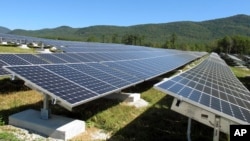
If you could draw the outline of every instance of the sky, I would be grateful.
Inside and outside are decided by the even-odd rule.
[[[46,28],[53,28],[61,26],[68,26],[78,28],[100,25],[105,25],[128,26],[140,24],[157,23],[166,23],[180,21],[195,21],[197,22],[232,16],[240,14],[250,15],[250,0],[175,0],[0,0],[0,26],[6,27],[12,30],[17,29],[36,30]]]

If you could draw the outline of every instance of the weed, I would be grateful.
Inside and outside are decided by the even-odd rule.
[[[16,138],[14,134],[6,132],[0,132],[0,140],[13,141],[19,141],[21,140],[17,138],[17,136]]]

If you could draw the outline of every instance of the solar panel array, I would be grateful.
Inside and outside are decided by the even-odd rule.
[[[147,47],[138,46],[126,45],[119,44],[101,43],[93,43],[85,42],[69,41],[55,40],[40,38],[24,36],[10,34],[6,34],[0,33],[0,42],[14,42],[20,44],[39,43],[43,43],[45,47],[46,46],[53,46],[65,52],[70,53],[89,52],[94,52],[92,53],[101,52],[115,52],[120,51],[124,52],[128,51],[129,52],[134,51],[149,50],[147,51],[154,50],[154,49]]]
[[[130,54],[127,53],[120,55],[118,60],[112,61],[86,62],[74,63],[66,62],[61,62],[51,56],[55,57],[55,54],[46,54],[46,56],[39,54],[37,55],[44,59],[56,62],[58,64],[53,64],[12,66],[6,67],[7,71],[8,70],[20,78],[33,85],[37,89],[52,96],[53,97],[64,103],[71,108],[91,100],[111,93],[120,91],[123,89],[160,75],[175,69],[199,57],[190,53],[186,53],[162,55],[162,53],[158,56],[152,55],[155,57],[149,56],[150,52],[146,52],[144,55],[140,54],[137,56],[130,56],[130,59],[124,60]],[[84,56],[84,54],[78,55],[79,56]],[[62,61],[68,60],[66,59]]]
[[[41,54],[0,54],[0,61],[1,66],[6,66],[4,70],[0,70],[2,74],[10,73],[24,80],[31,87],[49,95],[62,103],[66,107],[70,109],[85,102],[116,92],[120,91],[123,89],[153,78],[173,70],[190,62],[206,54],[207,53],[187,52],[174,50],[160,49],[146,47],[121,45],[117,44],[91,43],[53,40],[21,36],[8,35],[1,39],[3,40],[15,38],[21,40],[25,39],[25,42],[42,42],[46,45],[55,46],[65,52],[63,53]]]
[[[248,89],[236,78],[230,69],[222,59],[218,55],[213,53],[205,60],[197,66],[187,71],[163,81],[155,85],[155,88],[173,96],[179,99],[198,106],[203,108],[216,114],[227,118],[242,124],[246,123],[250,124],[250,93]]]

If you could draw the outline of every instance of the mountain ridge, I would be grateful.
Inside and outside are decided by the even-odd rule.
[[[128,26],[101,25],[92,26],[80,28],[75,28],[68,26],[62,26],[54,28],[49,28],[37,30],[27,30],[19,29],[8,32],[9,34],[13,34],[30,36],[47,38],[67,40],[94,41],[95,42],[112,42],[115,37],[117,42],[121,42],[122,38],[127,35],[137,35],[143,38],[145,44],[149,42],[155,44],[162,44],[171,38],[171,34],[176,34],[178,38],[178,43],[205,43],[222,37],[228,35],[235,35],[250,36],[250,16],[248,15],[240,14],[238,15],[223,18],[203,21],[199,22],[187,21],[183,21],[164,23],[157,23],[143,24]]]

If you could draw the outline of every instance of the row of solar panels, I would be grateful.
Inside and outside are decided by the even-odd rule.
[[[191,69],[176,76],[170,78],[155,85],[155,88],[160,90],[177,98],[192,104],[196,105],[223,117],[226,117],[236,122],[241,124],[250,123],[250,93],[248,89],[236,78],[230,69],[222,59],[216,54],[211,54],[208,58],[197,66]]]
[[[0,54],[0,65],[1,67],[5,65],[7,66],[10,65],[21,65],[42,64],[50,64],[67,63],[71,63],[92,62],[113,61],[129,60],[133,60],[147,58],[155,57],[166,56],[174,54],[181,54],[184,52],[176,51],[142,51],[140,52],[122,52],[102,53],[66,53],[46,54]],[[4,75],[9,73],[7,72],[2,69],[0,69],[0,75]],[[194,53],[190,53],[190,55],[197,55]]]
[[[116,61],[105,61],[89,63],[71,63],[53,64],[17,66],[9,66],[5,68],[10,72],[20,78],[26,81],[26,84],[30,85],[34,88],[47,94],[61,102],[64,107],[68,109],[71,109],[76,106],[86,102],[111,93],[119,91],[123,89],[171,71],[204,55],[206,53],[200,53],[195,55],[189,52],[175,53],[160,53],[152,52],[143,55],[141,54],[131,53],[123,55],[127,59]],[[121,58],[118,54],[114,54],[109,56]]]
[[[139,51],[154,50],[153,48],[138,46],[132,46],[119,44],[101,43],[93,43],[85,42],[69,41],[55,40],[32,37],[22,36],[19,35],[5,34],[0,33],[0,42],[15,42],[23,44],[26,43],[26,44],[33,43],[43,43],[46,47],[47,45],[52,46],[54,46],[58,48],[65,52],[71,53],[74,52],[104,52],[125,51]]]

